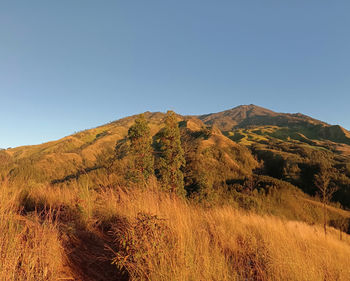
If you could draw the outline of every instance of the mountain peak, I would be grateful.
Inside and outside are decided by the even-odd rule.
[[[248,119],[258,116],[270,117],[274,117],[279,114],[268,109],[252,104],[249,105],[241,105],[228,110],[216,113],[204,115],[198,117],[205,123],[209,125],[215,124],[221,129],[225,131],[231,130],[233,127],[237,126],[242,122]]]
[[[235,113],[242,112],[246,113],[248,115],[259,115],[263,116],[270,115],[276,115],[277,113],[271,110],[259,106],[252,104],[248,104],[250,105],[242,105],[232,108],[230,111]]]
[[[257,108],[261,109],[265,109],[265,108],[258,106],[254,104],[251,104],[247,105],[244,104],[237,106],[231,109],[231,110],[236,109],[253,109]]]

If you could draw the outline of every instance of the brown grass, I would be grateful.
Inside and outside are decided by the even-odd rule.
[[[270,216],[261,216],[239,210],[229,206],[205,208],[157,191],[156,185],[145,191],[139,190],[127,191],[121,188],[93,190],[88,185],[67,189],[57,189],[40,186],[28,192],[26,199],[37,205],[46,206],[46,210],[61,208],[62,212],[68,209],[78,208],[79,224],[71,227],[83,227],[83,230],[73,230],[75,239],[79,238],[79,245],[75,241],[74,257],[82,260],[75,262],[67,259],[70,249],[63,249],[63,236],[70,235],[66,233],[69,222],[56,220],[33,211],[21,217],[18,211],[20,207],[19,202],[23,202],[23,194],[12,193],[10,188],[1,187],[0,224],[0,280],[57,280],[73,276],[78,280],[118,280],[115,272],[109,270],[104,276],[92,271],[84,275],[85,270],[94,270],[93,265],[101,261],[101,257],[110,257],[107,265],[112,263],[133,280],[295,280],[350,280],[349,258],[350,254],[350,236],[343,234],[343,240],[339,240],[337,230],[330,228],[329,233],[325,238],[322,228],[317,225],[311,226],[304,223],[286,220]],[[87,277],[78,279],[78,275]]]
[[[133,265],[124,264],[136,279],[155,280],[309,280],[350,280],[349,258],[350,254],[350,240],[348,235],[342,242],[338,238],[336,230],[332,229],[326,239],[320,226],[310,226],[303,223],[283,220],[273,217],[265,217],[241,212],[230,207],[224,207],[205,210],[199,207],[192,206],[183,201],[163,194],[148,192],[135,193],[131,194],[119,191],[105,194],[109,202],[115,202],[116,206],[106,204],[105,209],[114,210],[116,216],[127,218],[129,225],[123,230],[130,234],[130,227],[149,233],[151,227],[147,224],[140,227],[137,222],[140,218],[140,214],[147,214],[155,216],[161,220],[157,221],[150,219],[148,223],[152,225],[158,224],[161,230],[167,234],[161,236],[149,235],[149,240],[132,241],[132,243],[141,243],[140,249],[155,249],[159,250],[150,256],[143,252],[133,252],[134,255],[147,255],[147,260],[140,259],[139,269],[133,260]],[[120,228],[125,228],[125,224],[117,225],[113,227],[120,232]],[[151,237],[156,237],[157,241],[152,241]],[[156,248],[152,248],[151,244],[157,244]]]
[[[65,258],[63,249],[60,242],[57,225],[50,215],[50,213],[45,213],[45,222],[43,222],[40,214],[34,212],[30,216],[24,217],[19,215],[19,193],[10,189],[5,185],[0,186],[0,280],[4,281],[11,280],[58,280],[61,278],[66,278],[70,276],[69,269],[64,266]]]

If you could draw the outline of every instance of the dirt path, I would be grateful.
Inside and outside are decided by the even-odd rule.
[[[125,281],[129,280],[129,276],[125,273],[120,272],[117,267],[117,266],[111,263],[113,259],[114,255],[111,249],[116,252],[117,250],[113,244],[112,238],[98,229],[89,230],[83,229],[76,229],[76,225],[72,228],[65,219],[61,220],[64,216],[58,218],[58,227],[61,234],[61,241],[65,254],[65,258],[64,267],[61,272],[62,276],[59,280],[92,281]],[[16,219],[25,223],[30,226],[36,224],[26,217],[26,215],[16,215]],[[47,218],[44,211],[42,211],[42,222],[44,222]]]
[[[75,281],[124,281],[129,280],[128,276],[120,272],[115,265],[111,264],[113,256],[112,252],[108,250],[106,246],[113,247],[113,246],[108,236],[102,234],[97,232],[91,232],[84,230],[86,231],[78,231],[73,235],[67,235],[64,247],[68,260],[68,265],[70,268]]]

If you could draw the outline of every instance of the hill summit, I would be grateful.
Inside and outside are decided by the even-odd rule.
[[[292,114],[288,113],[278,113],[262,107],[251,104],[252,105],[242,105],[225,111],[198,116],[198,118],[208,125],[214,125],[223,131],[228,132],[238,128],[250,128],[260,126],[275,126],[288,128],[291,132],[291,136],[296,131],[310,139],[327,140],[338,143],[344,143],[350,145],[350,133],[339,125],[331,125],[303,114],[299,113]]]
[[[307,123],[315,125],[328,125],[327,123],[317,120],[305,115],[298,113],[294,114],[286,113],[278,113],[268,109],[251,104],[252,105],[241,105],[236,107],[229,110],[224,111],[216,113],[208,114],[199,116],[199,119],[203,120],[207,124],[216,124],[220,129],[225,130],[230,130],[236,127],[242,127],[250,125],[278,125],[276,126],[286,125],[305,124]]]
[[[268,109],[251,104],[252,105],[241,105],[225,111],[203,115],[200,115],[199,118],[200,119],[207,124],[214,124],[223,130],[229,130],[240,124],[245,120],[253,118],[257,116],[274,117],[278,115],[278,114]]]

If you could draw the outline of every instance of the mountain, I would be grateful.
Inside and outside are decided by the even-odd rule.
[[[243,121],[251,119],[257,116],[264,117],[274,117],[278,115],[278,114],[270,110],[260,107],[253,105],[242,105],[231,109],[216,113],[207,114],[198,116],[198,118],[208,125],[215,125],[222,130],[228,131],[240,125]]]
[[[130,116],[93,129],[85,130],[58,140],[38,145],[17,147],[0,152],[0,175],[13,181],[21,182],[25,181],[32,184],[39,183],[67,183],[78,178],[87,171],[91,176],[94,172],[99,173],[101,182],[101,171],[109,160],[114,157],[114,150],[117,143],[123,141],[127,134],[129,128],[137,116]],[[202,170],[207,167],[197,165],[193,162],[207,163],[215,172],[226,171],[226,176],[237,177],[247,176],[252,173],[252,169],[256,167],[257,163],[247,148],[236,143],[222,134],[219,129],[209,129],[202,121],[195,117],[186,117],[177,115],[183,134],[183,146],[189,151],[195,152],[196,159],[190,159],[190,153],[186,154],[187,162],[196,165],[196,169]],[[145,116],[148,120],[152,135],[156,134],[163,126],[164,113],[156,112],[145,112]],[[203,157],[203,150],[208,154],[211,149],[213,156],[208,159]],[[222,156],[219,161],[215,153]]]
[[[226,111],[198,116],[204,123],[209,124],[213,124],[217,125],[220,129],[225,131],[230,130],[236,127],[245,127],[251,125],[276,125],[280,126],[285,125],[303,124],[307,123],[315,125],[328,125],[321,121],[320,121],[299,113],[294,114],[284,113],[277,113],[268,109],[251,104],[252,105],[241,105]]]
[[[302,114],[279,113],[253,105],[243,105],[222,112],[196,116],[177,116],[181,128],[183,145],[188,169],[185,176],[188,190],[197,191],[207,186],[221,188],[234,179],[243,179],[254,174],[261,174],[291,183],[313,196],[316,190],[313,181],[314,175],[318,172],[320,163],[326,162],[338,171],[334,177],[334,183],[340,187],[334,198],[345,206],[350,206],[350,133],[340,126],[333,126]],[[137,116],[130,116],[93,129],[85,130],[59,140],[32,146],[24,146],[0,151],[0,178],[16,182],[25,182],[29,185],[41,183],[68,185],[72,182],[83,179],[88,175],[92,184],[125,184],[123,177],[125,170],[123,162],[117,163],[111,176],[107,170],[115,155],[115,145],[126,137],[128,129],[133,123]],[[164,112],[145,112],[144,114],[149,123],[153,136],[163,127]]]
[[[251,143],[245,135],[249,132],[249,140],[257,139],[257,135],[267,136],[285,141],[290,139],[307,143],[317,143],[322,146],[332,147],[333,152],[345,154],[350,154],[349,146],[350,144],[350,132],[338,125],[331,125],[303,114],[299,113],[292,114],[288,113],[278,113],[258,106],[252,105],[243,105],[221,112],[203,115],[198,116],[205,124],[218,127],[225,135],[229,136],[234,140],[240,142],[246,142]]]
[[[256,126],[270,126],[287,127],[290,131],[290,137],[293,137],[295,130],[311,139],[323,140],[327,140],[339,143],[350,144],[350,133],[340,126],[337,125],[333,126],[300,113],[293,114],[285,113],[277,113],[267,109],[258,106],[252,105],[242,105],[222,112],[203,115],[198,116],[198,118],[208,125],[216,125],[221,131],[228,132],[240,128],[246,129]]]

